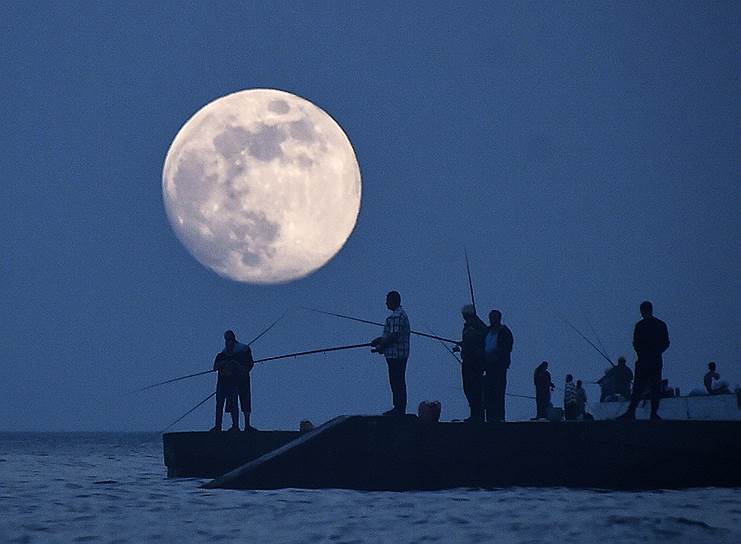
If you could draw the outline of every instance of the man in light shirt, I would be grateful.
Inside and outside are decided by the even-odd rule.
[[[386,297],[386,306],[393,313],[386,318],[383,335],[372,340],[373,351],[384,355],[387,363],[390,387],[392,392],[393,408],[385,412],[384,415],[391,416],[400,416],[406,414],[407,396],[405,377],[406,366],[409,355],[409,347],[410,327],[408,318],[404,310],[401,306],[401,295],[396,291],[390,291]]]

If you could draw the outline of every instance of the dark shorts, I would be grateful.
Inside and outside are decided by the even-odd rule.
[[[248,373],[246,377],[241,380],[238,388],[238,392],[239,402],[241,406],[241,411],[244,413],[251,413],[251,388],[250,377]]]
[[[237,397],[238,399],[238,389],[232,384],[226,384],[219,382],[216,389],[216,399],[217,405],[225,402],[225,410],[230,413],[238,410]]]
[[[635,380],[633,388],[632,399],[637,400],[641,399],[646,392],[650,398],[659,398],[661,393],[662,369],[662,365],[657,364],[652,361],[647,364],[639,360],[636,364]]]

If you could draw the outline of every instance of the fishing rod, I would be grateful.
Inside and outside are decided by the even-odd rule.
[[[345,346],[325,348],[276,356],[254,360],[253,363],[258,363],[306,355],[320,353],[324,353],[364,347],[371,347],[371,343],[364,343]],[[157,386],[164,385],[189,378],[216,372],[216,368],[207,370],[175,378],[154,384],[135,391],[133,392],[138,392],[153,388]]]
[[[469,286],[471,301],[475,315],[477,315],[473,288],[471,274],[470,270],[469,261],[466,249],[464,245],[464,252]]]
[[[532,396],[515,394],[507,393],[505,393],[506,395],[511,397],[522,398],[526,399],[535,400],[536,397]]]
[[[597,340],[599,344],[602,349],[603,354],[607,355],[609,360],[611,360],[611,356],[610,358],[608,352],[596,331],[592,325],[591,321],[585,316],[586,321],[589,326],[592,333]]]
[[[307,351],[299,352],[276,356],[269,357],[252,361],[255,363],[261,363],[276,360],[319,353],[324,353],[344,350],[355,349],[363,347],[372,347],[372,343],[361,343],[363,344],[358,344],[335,347],[325,348]]]
[[[441,341],[439,341],[440,345],[457,361],[459,365],[462,365],[462,361],[450,347],[445,343]],[[425,329],[429,331],[431,334],[435,334],[434,333],[429,326],[425,324]]]
[[[211,393],[211,394],[201,401],[187,412],[179,418],[166,427],[160,434],[164,433],[175,425],[199,407],[209,400],[214,396],[215,396],[216,392]]]
[[[247,346],[250,346],[268,332],[279,322],[287,315],[290,309],[284,312],[281,316],[274,321],[264,330],[249,342],[248,342]]]
[[[191,374],[159,382],[146,386],[142,388],[131,391],[131,394],[145,391],[153,388],[182,380],[189,378],[198,376],[214,372],[214,370],[212,369]]]
[[[189,378],[198,376],[213,372],[213,370],[207,370],[163,381],[132,391],[130,394],[141,392],[152,388]],[[249,342],[247,344],[248,347],[258,340],[286,316],[289,310],[286,310],[279,318],[274,321],[267,327]]]
[[[578,329],[572,324],[564,318],[560,318],[570,327],[581,337],[586,341],[604,358],[614,367],[615,365],[606,354],[605,354],[590,340]]]
[[[308,307],[302,307],[302,309],[318,313],[355,321],[384,327],[383,323],[362,319],[346,315],[320,310]],[[420,332],[412,330],[409,332],[416,335],[441,341],[453,344],[459,344],[459,341]]]

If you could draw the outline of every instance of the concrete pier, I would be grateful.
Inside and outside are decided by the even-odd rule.
[[[164,458],[168,477],[189,477],[216,478],[295,439],[301,433],[286,431],[252,431],[250,432],[190,432],[168,433],[163,435]]]
[[[480,425],[457,423],[422,424],[415,416],[396,418],[369,416],[341,416],[307,433],[245,433],[232,443],[228,434],[182,433],[165,436],[166,463],[171,474],[201,476],[213,474],[242,455],[249,460],[205,485],[212,488],[269,489],[292,487],[303,488],[341,488],[367,490],[418,490],[462,487],[557,486],[629,489],[683,488],[701,486],[741,486],[741,421],[604,421],[555,423],[525,422]],[[246,448],[238,455],[232,448]],[[229,456],[218,452],[227,447]],[[269,449],[270,440],[277,446]],[[199,454],[187,451],[196,448]],[[182,468],[185,459],[189,468]]]

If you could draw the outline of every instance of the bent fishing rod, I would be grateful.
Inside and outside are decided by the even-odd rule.
[[[447,344],[441,341],[439,341],[440,345],[460,364],[458,365],[462,365],[462,361],[456,354]],[[426,324],[425,323],[425,328],[432,334],[434,334],[434,330],[433,332],[430,327]]]
[[[199,407],[216,395],[216,392],[213,392],[180,417],[174,421],[159,433],[163,434]]]
[[[578,329],[566,319],[562,317],[561,319],[570,327],[582,338],[602,356],[606,360],[610,363],[613,367],[616,366],[607,355],[600,350],[597,346]]]
[[[264,335],[268,332],[279,322],[287,315],[290,309],[284,312],[279,318],[274,321],[264,330],[250,341],[247,345],[250,346],[258,340]]]
[[[585,316],[586,321],[589,326],[592,333],[597,340],[601,349],[604,354],[608,356],[608,359],[612,360],[604,344],[594,328],[590,320]]]
[[[383,323],[358,318],[346,315],[320,310],[308,307],[300,307],[303,309],[309,311],[359,322],[384,327]],[[410,330],[410,333],[415,335],[453,344],[459,344],[459,341],[446,338],[430,334],[423,333],[418,331]]]
[[[254,363],[261,363],[276,360],[320,353],[325,353],[344,350],[355,349],[363,347],[372,347],[372,343],[361,343],[363,344],[358,344],[335,347],[325,348],[306,351],[276,356],[255,360]]]
[[[158,386],[163,385],[184,379],[205,374],[212,371],[203,371],[184,376],[159,382],[130,392],[131,394],[141,392]],[[258,340],[268,332],[279,322],[286,316],[289,310],[286,310],[282,315],[271,323],[260,333],[247,343],[247,346],[250,346]]]
[[[464,246],[464,254],[466,263],[466,267],[468,279],[470,294],[471,299],[471,303],[473,307],[474,314],[477,315],[475,301],[474,293],[471,274],[470,270],[469,261],[466,248]]]
[[[320,353],[325,353],[359,348],[364,347],[372,347],[371,343],[357,344],[335,347],[324,348],[306,351],[292,353],[253,360],[254,364],[283,359]],[[189,378],[216,372],[216,368],[203,371],[171,379],[144,387],[133,392],[139,392],[163,385],[183,380]]]

